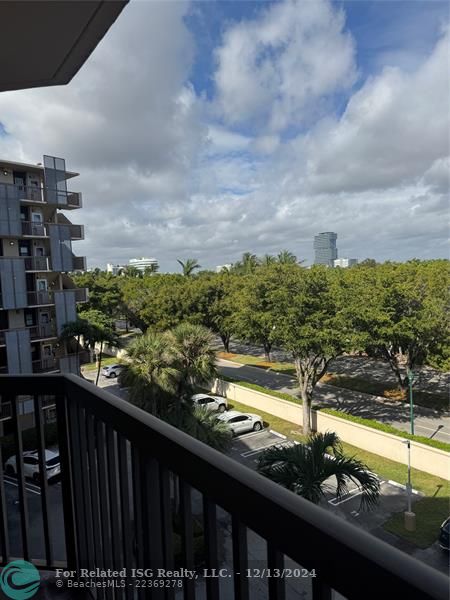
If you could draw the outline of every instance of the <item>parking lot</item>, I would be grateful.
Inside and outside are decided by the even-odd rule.
[[[406,506],[406,493],[404,487],[398,484],[380,479],[381,489],[380,503],[375,511],[360,511],[361,490],[352,482],[349,486],[349,493],[338,500],[335,496],[335,487],[334,482],[330,480],[326,492],[326,500],[321,504],[328,509],[368,530],[372,530],[380,526],[392,513],[404,510]],[[290,444],[289,440],[277,432],[266,429],[260,432],[254,432],[236,437],[229,456],[255,471],[259,457],[264,450],[276,445]],[[412,502],[417,501],[422,495],[415,491],[412,496]]]

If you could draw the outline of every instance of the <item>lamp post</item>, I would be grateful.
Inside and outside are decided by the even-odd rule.
[[[410,440],[405,440],[404,442],[407,446],[407,463],[408,467],[407,472],[407,481],[406,485],[407,499],[407,510],[404,514],[404,526],[407,531],[415,531],[416,527],[416,516],[414,512],[412,512],[412,496],[411,473],[411,462],[410,458],[411,446]]]
[[[407,374],[409,390],[410,417],[410,433],[414,436],[414,414],[413,395],[413,391],[412,387],[414,382],[414,373],[408,366],[407,370]]]

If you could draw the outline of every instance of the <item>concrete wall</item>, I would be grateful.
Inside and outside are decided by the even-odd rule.
[[[312,410],[312,428],[318,432],[333,431],[344,441],[357,447],[403,464],[407,464],[407,450],[405,439],[394,435],[318,411]],[[211,391],[256,409],[263,411],[301,426],[302,422],[302,406],[297,404],[254,390],[228,382],[216,380]],[[446,479],[450,477],[450,453],[411,440],[411,467]]]

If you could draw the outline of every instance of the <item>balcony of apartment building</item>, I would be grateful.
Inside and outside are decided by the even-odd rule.
[[[47,205],[66,210],[70,210],[82,208],[82,195],[78,192],[63,190],[54,190],[42,185],[27,185],[24,183],[0,183],[0,201],[2,198],[13,199],[17,199],[23,206],[43,206]]]
[[[403,598],[410,600],[442,600],[448,597],[448,578],[324,509],[300,497],[162,421],[74,375],[4,376],[0,378],[1,401],[10,405],[2,414],[2,424],[18,467],[13,488],[6,485],[12,477],[1,472],[6,456],[0,462],[0,565],[22,557],[46,571],[44,597],[73,597],[65,582],[58,589],[53,575],[57,567],[77,571],[76,581],[89,587],[90,576],[83,577],[80,570],[126,570],[124,576],[95,578],[111,589],[91,589],[92,597],[130,598],[243,599],[253,598],[315,600]],[[52,486],[45,475],[34,482],[32,495],[24,474],[23,451],[31,435],[24,427],[19,404],[24,397],[31,398],[33,437],[41,472],[46,474],[44,455],[51,432],[44,413],[44,402],[55,407],[57,439],[52,438],[53,447],[60,453],[61,486]],[[133,577],[131,569],[163,570],[167,572],[182,568],[196,572],[198,579],[174,575]],[[161,582],[159,587],[137,589],[138,579]],[[15,494],[15,504],[7,501]]]
[[[40,238],[47,238],[51,237],[51,228],[60,225],[64,225],[68,232],[68,238],[73,241],[82,240],[84,239],[84,225],[72,224],[65,216],[58,214],[57,217],[57,223],[34,221],[27,221],[23,220],[21,223],[21,234],[23,237]]]

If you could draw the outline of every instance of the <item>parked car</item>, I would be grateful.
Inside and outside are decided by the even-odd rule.
[[[211,411],[217,411],[221,413],[225,412],[228,406],[227,399],[223,397],[211,395],[203,394],[196,394],[191,397],[191,399],[196,405],[201,406]]]
[[[107,378],[115,378],[122,372],[125,367],[125,365],[121,364],[112,364],[114,365],[109,365],[102,368],[102,375]]]
[[[448,517],[442,524],[440,530],[439,539],[439,543],[440,547],[444,550],[449,551],[450,545],[449,546],[450,530],[450,517]]]
[[[263,427],[263,421],[261,417],[255,414],[243,413],[236,411],[229,411],[219,415],[216,418],[226,423],[230,428],[234,436],[235,435],[251,431],[260,431]]]
[[[40,474],[39,463],[39,456],[37,451],[27,451],[23,453],[23,464],[24,476],[32,479],[35,481],[39,481]],[[45,452],[45,461],[47,476],[47,481],[60,475],[60,460],[59,453],[46,449]],[[12,455],[5,463],[5,473],[9,475],[17,475],[16,455]]]

